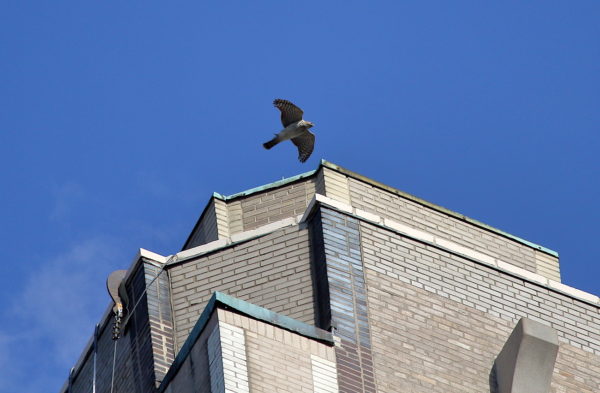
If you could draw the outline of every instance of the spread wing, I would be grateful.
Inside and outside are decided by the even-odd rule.
[[[305,162],[309,158],[312,153],[314,149],[315,135],[307,129],[301,135],[291,139],[292,142],[297,146],[299,155],[298,158],[300,162]]]
[[[291,102],[287,100],[281,99],[275,99],[273,103],[275,107],[281,111],[281,120],[284,127],[286,127],[292,123],[302,120],[303,115],[303,111],[298,107]]]

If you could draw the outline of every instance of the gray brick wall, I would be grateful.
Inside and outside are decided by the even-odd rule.
[[[266,224],[286,218],[303,214],[310,201],[315,193],[315,183],[314,179],[309,178],[281,187],[269,190],[249,196],[241,200],[241,204],[243,227],[244,231],[250,230]]]
[[[340,340],[340,345],[336,347],[336,355],[338,364],[339,393],[369,392],[376,392],[372,359],[371,342],[365,280],[361,252],[359,226],[359,220],[326,208],[321,208],[314,219],[321,222],[322,226],[324,255],[324,261],[315,260],[316,264],[324,263],[329,289],[329,304],[331,316],[331,324],[335,329],[335,334]]]
[[[536,250],[528,246],[460,220],[373,186],[355,179],[349,178],[351,205],[358,208],[427,232],[447,239],[475,250],[503,260],[521,268],[547,276],[547,270],[538,271],[536,254]],[[547,259],[553,259],[555,262],[553,266],[555,271],[550,278],[555,279],[559,277],[558,268],[558,262],[555,257],[547,255]],[[543,266],[547,268],[552,263],[548,262]]]
[[[347,204],[350,204],[350,199],[349,180],[347,176],[338,172],[322,166],[319,176],[323,178],[323,190],[322,194]]]
[[[215,198],[212,198],[206,207],[200,219],[189,238],[184,248],[187,249],[195,247],[218,239],[217,215],[215,207]]]
[[[436,248],[410,239],[373,225],[360,222],[362,251],[367,282],[369,310],[373,341],[374,359],[379,392],[416,391],[447,392],[489,391],[489,373],[495,357],[519,319],[526,317],[546,323],[558,331],[561,347],[552,385],[555,392],[565,392],[569,387],[578,386],[569,391],[586,392],[598,391],[600,376],[597,371],[600,366],[600,315],[597,307]]]
[[[141,263],[128,282],[127,291],[131,306],[141,297],[140,303],[133,313],[129,323],[122,330],[121,338],[116,341],[115,384],[114,393],[145,393],[155,391],[155,378],[152,342],[146,296],[143,292],[146,285],[146,271]],[[92,347],[85,358],[82,365],[72,374],[71,392],[93,392],[93,362],[96,357],[96,393],[103,393],[110,392],[112,379],[113,359],[115,348],[115,343],[112,339],[112,332],[113,318],[107,318],[99,328],[96,347]]]
[[[264,331],[272,337],[251,332],[247,333],[248,359],[248,370],[252,392],[261,393],[284,392],[313,392],[313,384],[311,368],[310,355],[307,350],[283,342],[283,335],[291,335],[291,333],[282,331],[276,327],[270,327]]]
[[[194,343],[190,352],[183,362],[175,377],[170,382],[163,393],[201,393],[210,392],[211,382],[208,355],[209,348],[208,339],[218,325],[218,319],[216,315],[213,315],[200,335],[195,343]]]
[[[177,350],[182,345],[214,291],[220,291],[307,323],[314,324],[314,301],[311,274],[308,229],[295,226],[279,230],[265,236],[233,246],[215,253],[174,265],[168,269],[172,287],[172,300],[176,333]]]
[[[185,244],[184,249],[188,249],[241,232],[251,230],[264,225],[290,217],[301,215],[314,195],[317,180],[316,176],[311,178],[304,178],[289,184],[255,193],[246,197],[241,196],[232,200],[223,200],[214,197],[210,200],[197,224]]]

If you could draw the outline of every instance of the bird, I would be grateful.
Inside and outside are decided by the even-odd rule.
[[[291,102],[284,99],[275,99],[272,104],[281,111],[281,122],[285,128],[278,133],[276,133],[274,138],[262,145],[266,150],[270,149],[279,143],[290,139],[298,149],[298,160],[303,163],[310,157],[314,149],[315,135],[308,130],[315,125],[312,122],[303,120],[303,111]]]

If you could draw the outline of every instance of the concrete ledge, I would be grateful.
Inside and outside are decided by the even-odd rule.
[[[494,363],[498,393],[547,393],[549,390],[553,371],[559,347],[557,332],[550,327],[543,324],[523,317],[517,324]]]
[[[518,267],[500,260],[496,260],[497,267],[503,270],[511,273],[520,277],[547,287],[549,285],[546,277],[540,275]]]
[[[181,262],[226,248],[247,241],[266,235],[280,229],[296,225],[300,222],[298,217],[289,217],[276,222],[270,223],[252,230],[237,233],[227,238],[217,240],[179,252],[167,260],[166,264],[170,265]]]
[[[153,261],[155,261],[161,263],[166,263],[169,258],[168,256],[164,256],[142,248],[140,248],[137,254],[135,258],[134,256],[134,261],[135,261],[141,257],[147,258]]]
[[[229,243],[228,239],[220,239],[179,252],[176,255],[178,261],[188,259],[198,255],[201,255],[227,246]]]
[[[368,221],[374,222],[380,224],[378,223],[383,223],[383,218],[375,214],[356,208],[354,208],[353,212],[355,213],[353,214],[364,219]]]
[[[242,232],[231,235],[230,239],[232,243],[238,242],[264,235],[285,227],[290,226],[296,225],[297,221],[295,217],[290,217],[284,219],[261,226],[255,229]]]
[[[594,295],[578,289],[574,288],[552,280],[548,280],[550,288],[563,293],[568,294],[573,297],[584,299],[591,303],[595,303],[599,304],[600,300],[598,296]]]
[[[496,261],[493,257],[472,249],[439,237],[434,237],[435,243],[443,247],[482,262],[488,265],[497,266]]]
[[[410,227],[387,218],[383,218],[383,225],[387,227],[391,228],[396,231],[406,234],[414,238],[421,239],[430,243],[434,243],[435,239],[433,235],[423,231],[416,229]]]

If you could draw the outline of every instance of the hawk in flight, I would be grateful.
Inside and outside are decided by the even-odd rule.
[[[310,156],[314,149],[315,135],[308,130],[315,125],[311,122],[303,120],[303,111],[291,102],[283,99],[274,99],[273,105],[281,111],[281,119],[284,129],[275,135],[273,139],[263,144],[265,149],[270,149],[277,144],[281,142],[289,139],[297,146],[299,155],[298,158],[300,162],[305,162]]]

